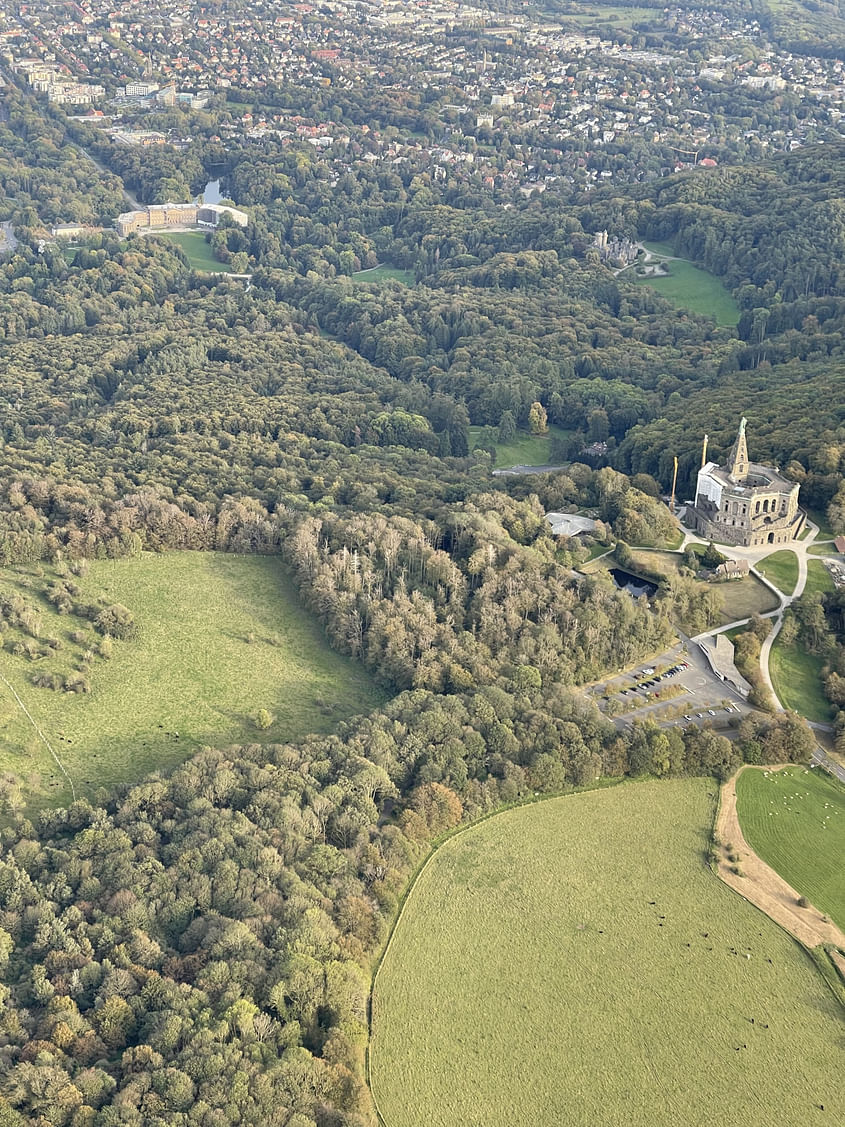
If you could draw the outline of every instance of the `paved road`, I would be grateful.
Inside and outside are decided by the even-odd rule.
[[[840,782],[845,783],[845,769],[828,755],[818,744],[812,758],[812,762],[822,767],[839,780]]]
[[[756,548],[716,545],[732,558],[748,560],[750,567],[750,573],[767,586],[781,601],[776,611],[761,616],[774,619],[773,628],[761,646],[760,661],[761,674],[778,708],[784,709],[775,691],[769,668],[772,645],[782,626],[784,611],[804,592],[808,571],[808,550],[814,543],[818,534],[818,527],[808,519],[809,535],[804,539],[774,549],[769,545]],[[788,595],[783,592],[754,566],[767,556],[773,554],[773,551],[790,550],[795,553],[798,563],[798,577],[794,591]],[[704,539],[684,528],[685,536],[681,551],[690,543],[707,543]],[[746,619],[707,633],[715,634],[750,621]]]

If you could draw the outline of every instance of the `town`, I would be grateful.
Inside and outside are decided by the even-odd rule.
[[[443,0],[424,0],[414,5],[333,0],[326,4],[253,5],[244,13],[173,0],[150,12],[131,0],[108,5],[99,0],[59,7],[42,2],[23,7],[4,0],[0,4],[0,78],[24,86],[78,122],[94,124],[116,146],[190,153],[203,144],[258,147],[308,145],[336,176],[363,164],[385,163],[473,187],[503,199],[557,188],[582,191],[601,181],[628,185],[690,167],[711,168],[842,136],[845,81],[842,58],[795,54],[770,40],[757,20],[712,10],[609,9],[606,19],[525,11],[515,14]],[[145,199],[141,203],[188,202],[194,196],[186,189],[180,197]]]

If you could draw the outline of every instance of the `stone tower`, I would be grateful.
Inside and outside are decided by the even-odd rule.
[[[727,468],[730,478],[737,483],[744,483],[747,479],[749,468],[749,463],[745,433],[747,419],[743,417],[740,423],[738,433],[727,459]]]

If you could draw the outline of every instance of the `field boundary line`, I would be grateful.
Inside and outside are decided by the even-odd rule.
[[[590,785],[548,794],[534,795],[500,806],[450,830],[433,840],[428,853],[411,876],[400,899],[399,906],[373,970],[367,1002],[367,1043],[365,1051],[365,1078],[379,1124],[383,1127],[389,1126],[379,1107],[372,1083],[371,1063],[372,1019],[373,997],[378,976],[388,952],[396,930],[404,914],[409,898],[418,881],[442,846],[492,818],[523,807],[551,800],[570,797],[599,790],[604,790],[627,783],[635,783],[642,780],[625,775],[616,777],[602,777]]]
[[[4,675],[0,674],[0,678],[12,694],[20,707],[47,748],[58,767],[70,785],[72,800],[76,801],[75,787],[71,777],[46,736],[31,714],[14,688]]]

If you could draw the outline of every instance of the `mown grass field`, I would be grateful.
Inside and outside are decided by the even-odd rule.
[[[845,789],[822,770],[795,766],[772,772],[748,769],[741,772],[737,781],[737,811],[743,833],[750,846],[795,889],[845,930],[845,883],[842,864],[845,853]]]
[[[351,276],[354,281],[377,283],[387,281],[397,281],[408,286],[412,286],[416,283],[414,271],[385,265],[380,265],[375,267],[353,273]]]
[[[835,586],[832,576],[824,564],[817,560],[808,560],[807,577],[804,593],[831,593],[835,591]]]
[[[532,435],[526,432],[518,431],[514,441],[497,446],[494,468],[506,468],[517,465],[543,465],[549,463],[551,439],[556,436],[563,437],[571,433],[553,424],[549,424],[546,435]],[[479,438],[482,428],[478,426],[470,426],[469,431],[470,450]]]
[[[555,1124],[649,1127],[769,1127],[845,1121],[845,1090],[841,1085],[842,1011],[805,954],[781,930],[717,880],[704,863],[717,785],[708,779],[629,784],[548,801],[503,813],[444,843],[420,876],[407,901],[374,986],[371,1084],[388,1127],[530,1127]]]
[[[685,259],[674,258],[664,264],[670,274],[662,276],[638,276],[633,269],[624,271],[623,278],[653,287],[672,304],[715,319],[718,324],[734,327],[738,322],[740,314],[739,308],[733,296],[718,278]],[[648,242],[643,244],[655,254],[672,256],[674,252],[669,244]]]
[[[766,557],[755,564],[756,569],[778,588],[783,594],[788,596],[793,593],[798,579],[798,560],[795,552],[788,550],[779,550]]]
[[[822,659],[816,655],[808,653],[796,643],[785,645],[779,636],[773,641],[769,662],[771,678],[778,697],[784,706],[797,712],[808,720],[826,723],[833,720],[833,709],[822,690]]]
[[[184,232],[156,232],[156,237],[164,239],[177,245],[183,250],[188,259],[191,268],[199,272],[231,272],[230,266],[217,260],[214,255],[210,246],[206,241],[204,233],[197,231],[186,231]]]
[[[11,682],[67,767],[79,794],[93,794],[98,787],[136,781],[152,770],[171,768],[204,745],[294,740],[312,731],[326,731],[351,714],[368,711],[382,698],[361,666],[332,652],[319,626],[300,605],[294,588],[277,558],[194,552],[169,552],[127,560],[94,562],[79,585],[92,601],[100,594],[131,609],[138,627],[138,638],[115,642],[110,660],[93,659],[89,674],[91,694],[77,694],[36,687],[31,682],[32,673],[41,669],[67,671],[87,646],[95,647],[99,638],[90,623],[75,616],[62,616],[25,585],[41,616],[43,636],[54,635],[62,643],[55,655],[33,662],[10,651],[7,638],[0,656],[0,672]],[[69,802],[69,788],[5,685],[0,682],[0,772],[15,773],[31,806]],[[31,582],[23,568],[1,576],[6,590]],[[262,707],[276,719],[267,730],[259,731],[253,720]],[[86,639],[78,646],[69,635],[82,627]]]

